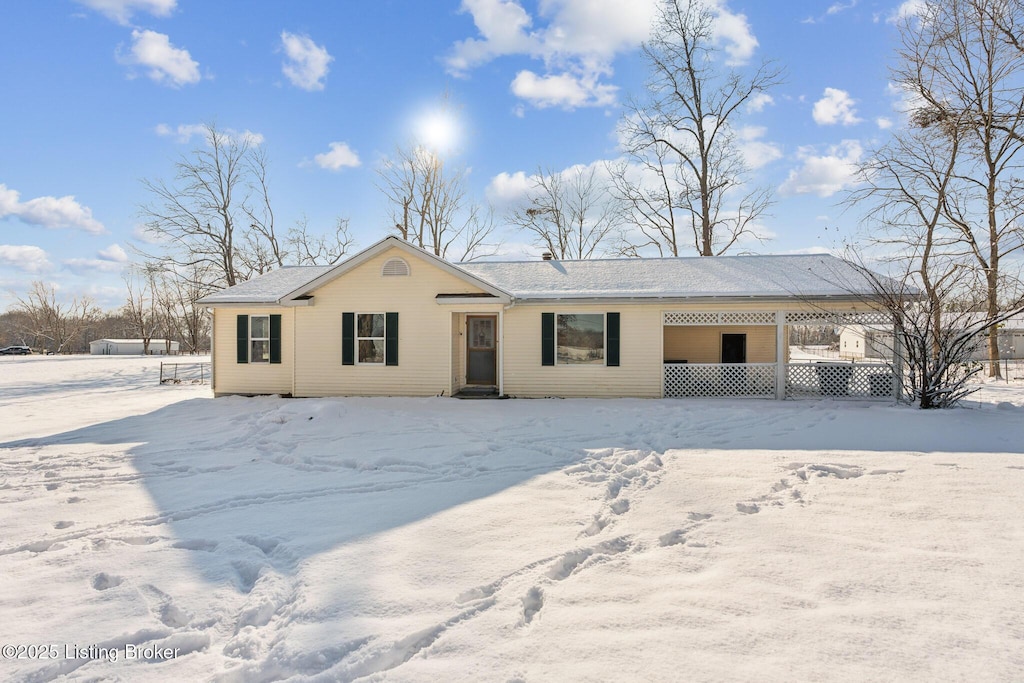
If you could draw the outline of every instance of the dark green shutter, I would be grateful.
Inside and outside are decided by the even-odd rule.
[[[270,314],[270,364],[281,364],[281,320],[282,316],[279,314]]]
[[[342,365],[354,365],[355,359],[355,314],[350,312],[346,312],[342,314]]]
[[[396,312],[387,312],[385,316],[385,364],[389,366],[397,366],[399,363],[399,314]]]
[[[606,365],[612,367],[618,367],[620,364],[620,313],[616,312],[608,312],[606,315]]]
[[[555,313],[542,313],[542,366],[553,366],[555,363]]]
[[[248,362],[248,336],[249,332],[248,325],[248,315],[240,314],[237,317],[237,363],[243,364]]]

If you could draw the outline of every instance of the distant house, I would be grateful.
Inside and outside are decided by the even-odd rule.
[[[839,350],[840,358],[853,360],[868,359],[877,359],[892,360],[894,339],[892,328],[878,325],[865,325],[856,324],[844,326],[840,331]],[[1001,359],[1024,359],[1024,316],[1013,316],[998,325],[998,342]],[[976,344],[967,359],[973,360],[988,360],[988,331],[977,336]]]
[[[90,354],[95,355],[143,355],[145,346],[143,339],[101,339],[90,342]],[[179,341],[170,341],[170,350],[168,354],[167,339],[152,339],[149,344],[148,355],[178,355],[179,351]]]
[[[358,395],[429,396],[472,392],[521,397],[621,397],[748,396],[782,398],[804,395],[893,396],[892,368],[850,363],[835,373],[809,362],[789,362],[788,327],[802,324],[883,323],[888,320],[864,275],[849,263],[828,255],[748,256],[639,259],[449,263],[396,237],[388,237],[335,266],[285,267],[205,297],[199,303],[213,310],[213,389],[215,394],[279,394],[303,397]]]

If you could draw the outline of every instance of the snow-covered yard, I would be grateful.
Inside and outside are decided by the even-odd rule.
[[[0,358],[0,643],[5,647],[0,679],[43,681],[65,674],[76,679],[261,681],[283,679],[440,681],[1021,680],[1024,675],[1024,386],[990,384],[962,409],[934,413],[878,403],[815,401],[338,399],[210,398],[208,386],[158,386],[156,358]]]

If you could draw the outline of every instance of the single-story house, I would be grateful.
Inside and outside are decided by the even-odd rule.
[[[515,397],[799,396],[814,395],[892,396],[896,385],[889,365],[856,364],[856,370],[833,372],[814,363],[789,363],[787,339],[789,325],[846,322],[881,323],[887,321],[866,279],[852,264],[828,255],[746,256],[449,263],[392,235],[333,266],[284,267],[199,300],[213,315],[212,377],[214,394],[278,394],[302,397],[353,395],[450,396],[473,390]]]
[[[90,355],[140,355],[144,354],[145,345],[143,339],[101,339],[90,342]],[[179,341],[169,341],[170,348],[168,352],[168,341],[164,339],[151,339],[149,344],[148,355],[177,355],[179,351]]]

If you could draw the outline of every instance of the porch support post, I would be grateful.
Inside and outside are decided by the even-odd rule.
[[[902,340],[898,333],[898,329],[894,318],[893,325],[893,342],[892,346],[893,354],[893,371],[894,375],[893,388],[893,399],[898,402],[900,398],[902,390],[903,370],[903,355],[904,351],[903,347]]]
[[[453,375],[453,355],[456,341],[454,331],[455,327],[455,317],[456,313],[453,311],[449,311],[449,318],[448,331],[450,340],[448,352],[448,396],[453,398],[455,389]]]
[[[498,312],[497,325],[498,325],[497,336],[498,341],[497,356],[497,370],[498,396],[504,396],[503,377],[503,370],[504,366],[503,359],[504,337],[504,325],[503,318],[504,308]]]
[[[776,330],[777,334],[776,343],[777,356],[776,381],[776,399],[781,400],[785,398],[786,382],[786,360],[788,344],[788,340],[786,337],[786,313],[782,310],[777,310],[775,314]]]

